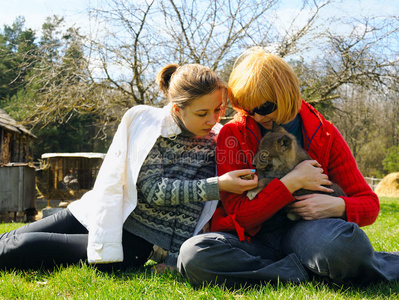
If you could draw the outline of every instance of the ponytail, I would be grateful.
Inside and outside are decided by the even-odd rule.
[[[173,74],[175,73],[179,66],[180,65],[173,63],[175,64],[169,64],[163,67],[158,73],[156,79],[157,82],[160,90],[163,92],[166,97],[168,97],[168,91],[170,86],[170,82]]]

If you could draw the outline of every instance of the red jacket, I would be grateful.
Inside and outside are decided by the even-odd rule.
[[[356,223],[360,226],[371,225],[376,219],[380,208],[378,198],[368,185],[360,172],[348,146],[337,129],[309,104],[304,100],[300,112],[303,126],[302,130],[304,147],[312,158],[316,160],[323,166],[324,172],[328,175],[330,180],[338,184],[345,192],[348,197],[342,197],[346,204],[346,217],[348,221]],[[282,208],[294,200],[293,196],[279,179],[275,179],[251,201],[243,194],[236,194],[221,192],[221,204],[212,216],[211,231],[237,231],[241,241],[246,237],[255,235],[259,230],[263,222],[271,217]],[[218,137],[216,151],[217,167],[219,176],[233,170],[248,168],[252,168],[252,160],[257,150],[261,135],[260,130],[256,122],[250,117],[237,113],[232,121],[223,126]]]

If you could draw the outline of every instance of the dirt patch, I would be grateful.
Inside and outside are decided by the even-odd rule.
[[[377,186],[375,190],[376,194],[380,197],[394,197],[399,198],[399,172],[395,172],[397,173],[393,173],[386,175],[382,180]]]

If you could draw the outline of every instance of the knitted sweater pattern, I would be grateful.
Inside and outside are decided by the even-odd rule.
[[[138,194],[138,201],[137,206],[124,223],[124,228],[130,232],[144,239],[169,251],[169,264],[174,264],[181,245],[185,240],[192,236],[203,208],[205,201],[220,199],[216,173],[215,150],[216,143],[214,134],[210,132],[211,136],[203,137],[194,137],[179,135],[174,140],[160,136],[146,158],[140,170],[137,182]]]

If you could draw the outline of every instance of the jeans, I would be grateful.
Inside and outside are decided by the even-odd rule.
[[[313,276],[327,278],[337,283],[352,283],[359,284],[382,281],[399,280],[399,257],[398,253],[375,252],[372,247],[368,238],[358,225],[339,219],[321,219],[323,220],[307,221],[302,220],[270,231],[262,230],[248,242],[239,240],[236,234],[218,232],[202,234],[191,238],[182,245],[178,261],[178,269],[195,286],[211,283],[224,284],[231,287],[267,281],[284,281],[301,282],[309,280]]]
[[[0,269],[9,268],[27,269],[29,268],[52,267],[61,264],[72,264],[87,260],[88,231],[72,214],[67,208],[55,214],[12,231],[6,233],[0,234]],[[152,250],[152,245],[143,239],[132,234],[124,230],[122,240],[124,255],[124,261],[120,263],[115,263],[98,265],[99,269],[109,270],[116,268],[124,269],[131,267],[140,267],[146,262]]]

